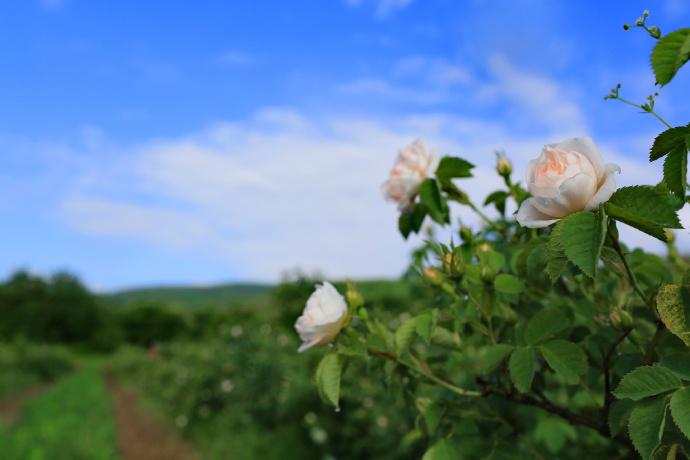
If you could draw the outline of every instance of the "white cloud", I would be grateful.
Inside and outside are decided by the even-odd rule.
[[[374,96],[396,101],[402,101],[425,105],[430,105],[442,102],[446,95],[445,91],[435,89],[431,90],[415,89],[395,85],[384,79],[372,78],[363,78],[340,85],[338,89],[341,93],[349,95],[366,96]]]

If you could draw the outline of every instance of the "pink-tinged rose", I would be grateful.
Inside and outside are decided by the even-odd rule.
[[[545,227],[575,212],[586,210],[595,210],[603,203],[607,201],[616,190],[614,172],[620,172],[619,165],[604,163],[598,150],[590,137],[572,138],[560,143],[546,145],[538,158],[529,163],[526,180],[528,189],[532,196],[521,204],[516,217],[519,224],[531,228],[540,228]]]
[[[347,320],[347,304],[344,298],[331,283],[325,282],[321,285],[317,285],[315,290],[309,298],[301,316],[296,320],[295,327],[303,343],[297,351],[302,352],[316,345],[325,345],[332,341],[337,336]]]
[[[388,200],[397,203],[400,210],[403,210],[411,205],[419,190],[421,183],[428,177],[434,173],[438,163],[438,159],[434,152],[428,150],[424,142],[420,140],[416,140],[401,150],[388,179],[381,187],[384,197]]]

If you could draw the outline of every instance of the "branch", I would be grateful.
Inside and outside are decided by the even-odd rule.
[[[604,394],[605,398],[604,405],[602,409],[602,417],[604,420],[608,420],[611,404],[614,398],[611,390],[610,369],[610,363],[617,346],[624,341],[631,332],[633,328],[626,328],[622,334],[611,344],[603,359],[604,385],[605,385]]]
[[[656,327],[657,325],[655,332],[646,349],[643,362],[646,365],[650,365],[653,359],[654,350],[662,335],[666,328],[665,324],[660,320],[656,320]]]

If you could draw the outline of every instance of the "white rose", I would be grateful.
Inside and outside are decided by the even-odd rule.
[[[528,189],[532,196],[521,204],[516,217],[521,226],[533,228],[545,227],[573,213],[584,210],[594,210],[609,199],[616,189],[614,172],[620,172],[619,166],[614,164],[604,164],[601,156],[590,137],[573,138],[557,144],[550,144],[545,146],[539,158],[530,162],[526,179]]]
[[[339,333],[347,319],[347,304],[344,298],[331,283],[325,282],[321,285],[317,285],[315,290],[308,299],[302,315],[296,320],[295,327],[303,343],[297,351],[302,352],[316,345],[324,345],[332,341]]]
[[[400,210],[407,208],[413,201],[419,190],[421,183],[429,176],[433,174],[438,164],[437,158],[434,152],[428,150],[424,142],[420,140],[416,140],[401,150],[394,166],[391,171],[389,179],[380,187],[387,200],[397,203]]]

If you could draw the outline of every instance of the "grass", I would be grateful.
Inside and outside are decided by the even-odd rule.
[[[116,438],[110,402],[104,383],[95,368],[87,367],[59,382],[51,389],[40,397],[28,403],[22,416],[15,426],[5,432],[0,432],[0,451],[3,460],[118,460]]]

